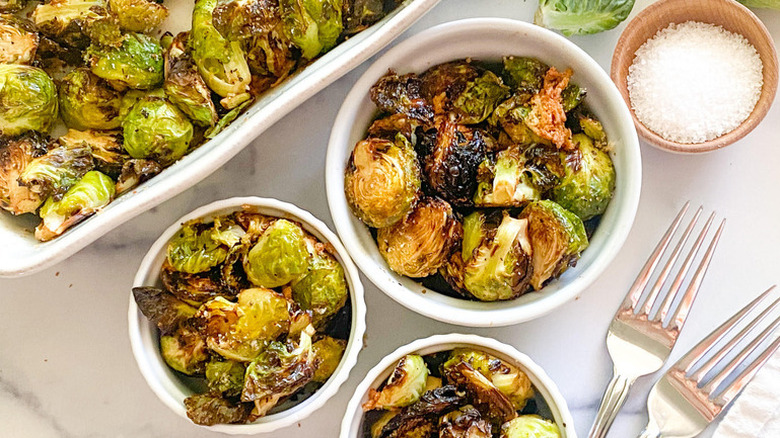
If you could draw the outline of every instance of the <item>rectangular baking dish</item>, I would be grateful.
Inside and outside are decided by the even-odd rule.
[[[227,162],[267,128],[309,98],[357,66],[383,48],[437,4],[441,0],[407,0],[382,20],[345,41],[261,97],[240,117],[217,136],[134,190],[119,197],[97,214],[65,232],[62,236],[48,242],[39,242],[32,236],[35,223],[33,217],[16,217],[0,211],[0,277],[15,277],[31,274],[51,266],[70,256],[122,223],[180,193],[203,179]],[[167,0],[166,5],[170,11],[170,18],[163,26],[173,32],[189,29],[193,4],[191,0]]]

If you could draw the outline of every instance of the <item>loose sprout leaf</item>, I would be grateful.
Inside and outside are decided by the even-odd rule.
[[[382,0],[343,0],[343,9],[342,13],[344,26],[344,33],[350,35],[363,30],[383,17],[384,13],[384,6]]]
[[[195,316],[198,309],[180,300],[173,295],[161,289],[153,287],[134,287],[132,291],[136,303],[143,314],[154,324],[160,329],[161,333],[165,334],[173,332],[185,321]]]
[[[212,126],[217,123],[218,117],[215,106],[211,98],[211,90],[208,88],[186,48],[189,32],[184,32],[177,35],[164,50],[165,65],[164,72],[165,79],[163,85],[167,98],[191,119],[193,123],[202,126]]]
[[[453,385],[447,385],[424,393],[417,402],[402,409],[399,413],[389,420],[380,433],[380,437],[385,438],[408,436],[400,432],[414,431],[418,426],[429,432],[418,436],[428,437],[430,433],[426,423],[432,424],[434,431],[436,427],[435,419],[440,415],[455,408],[465,405],[467,401],[466,394]]]
[[[188,397],[184,400],[187,416],[196,424],[207,426],[218,424],[243,423],[247,418],[251,409],[247,404],[241,403],[234,403],[217,395],[206,393],[208,394],[196,394]]]
[[[558,30],[567,36],[597,33],[612,29],[626,19],[633,8],[635,0],[540,0],[534,19],[535,24],[548,28]]]

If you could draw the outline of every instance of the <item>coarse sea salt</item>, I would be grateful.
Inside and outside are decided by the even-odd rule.
[[[720,26],[698,22],[690,21],[679,24],[673,24],[660,31],[637,50],[627,77],[627,86],[632,107],[638,119],[649,129],[670,141],[689,144],[700,143],[714,139],[735,129],[750,115],[760,96],[763,84],[763,66],[759,54],[744,36],[727,31]]]

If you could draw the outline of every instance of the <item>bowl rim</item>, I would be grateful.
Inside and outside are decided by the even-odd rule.
[[[638,24],[651,20],[667,22],[659,30],[678,21],[663,19],[662,12],[679,3],[691,4],[686,0],[661,0],[651,4],[636,15],[627,25],[619,37],[611,59],[610,76],[620,92],[628,107],[638,133],[648,144],[664,151],[680,154],[694,154],[711,152],[729,146],[743,138],[756,128],[763,120],[771,107],[777,93],[778,57],[773,38],[764,24],[749,8],[734,0],[707,0],[711,2],[716,2],[741,14],[748,18],[760,37],[768,43],[770,49],[764,58],[759,51],[764,69],[764,80],[767,76],[766,69],[774,71],[775,82],[771,84],[764,83],[759,99],[750,115],[733,130],[714,139],[699,143],[680,143],[668,140],[646,127],[637,117],[631,105],[625,78],[621,73],[622,69],[617,60],[631,49],[628,45],[628,38],[634,36]]]
[[[475,347],[482,350],[487,349],[488,353],[509,358],[527,374],[537,391],[542,392],[544,398],[554,415],[558,413],[556,423],[563,433],[564,438],[577,438],[573,418],[567,403],[556,384],[547,374],[542,367],[535,362],[531,358],[514,347],[491,338],[470,334],[451,333],[435,335],[426,338],[420,339],[399,347],[379,361],[366,375],[357,387],[347,406],[341,425],[339,438],[357,438],[354,428],[362,423],[357,417],[359,412],[362,418],[362,411],[361,407],[364,399],[377,380],[384,374],[389,374],[390,370],[403,356],[413,353],[427,354],[462,347]]]
[[[344,101],[335,119],[328,145],[325,176],[329,209],[339,235],[360,269],[373,284],[397,302],[415,312],[439,321],[467,327],[492,327],[512,325],[540,317],[571,300],[590,285],[604,271],[620,250],[628,235],[638,208],[641,188],[641,154],[638,138],[628,109],[614,84],[602,67],[583,50],[562,36],[541,27],[517,20],[500,18],[471,18],[440,24],[410,37],[396,45],[376,60],[356,82]],[[369,252],[349,226],[352,216],[346,203],[343,186],[344,156],[348,156],[353,147],[349,142],[352,118],[358,111],[369,87],[391,67],[408,61],[411,52],[429,41],[446,40],[454,34],[473,34],[488,35],[495,31],[516,33],[524,38],[542,39],[545,43],[562,45],[588,67],[589,73],[599,84],[599,92],[608,95],[607,99],[620,108],[614,118],[631,133],[625,138],[621,153],[630,157],[627,166],[619,180],[620,189],[624,192],[619,214],[613,228],[606,232],[604,248],[593,261],[589,269],[581,272],[564,287],[533,301],[511,306],[515,300],[495,303],[479,303],[480,309],[464,309],[426,298],[430,294],[437,294],[442,301],[463,300],[446,297],[417,283],[419,293],[400,283],[409,279],[383,269],[369,257]],[[616,197],[611,204],[617,204]]]
[[[301,421],[320,408],[335,394],[347,379],[362,349],[366,326],[366,307],[363,288],[358,271],[350,256],[336,235],[325,224],[310,213],[290,203],[270,198],[252,197],[234,197],[213,202],[198,208],[178,219],[160,235],[143,258],[133,282],[133,287],[148,285],[150,279],[159,277],[159,263],[155,262],[164,252],[168,242],[186,221],[243,209],[246,205],[266,215],[268,210],[282,212],[284,217],[299,221],[304,229],[332,246],[340,263],[344,269],[349,287],[352,306],[352,326],[344,356],[336,371],[325,384],[304,402],[284,411],[264,417],[253,423],[245,424],[220,424],[212,426],[195,425],[188,418],[182,402],[172,395],[167,384],[173,381],[168,376],[156,374],[151,368],[147,348],[144,344],[146,336],[155,334],[157,330],[138,309],[131,291],[128,309],[128,333],[134,358],[139,369],[149,387],[167,407],[193,425],[214,431],[229,434],[245,434],[268,433]]]

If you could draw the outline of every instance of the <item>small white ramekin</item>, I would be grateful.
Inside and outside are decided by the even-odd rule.
[[[389,376],[400,359],[406,355],[414,353],[424,355],[460,348],[474,348],[484,351],[518,367],[528,375],[536,390],[546,402],[552,414],[552,419],[559,427],[563,438],[576,438],[573,420],[566,402],[553,381],[533,360],[513,347],[489,338],[474,335],[460,334],[449,334],[445,335],[437,335],[415,341],[399,348],[387,356],[371,369],[357,388],[348,405],[342,424],[339,438],[362,438],[363,404],[367,401],[369,390],[380,386]]]
[[[366,329],[364,292],[357,269],[335,234],[322,222],[309,213],[291,204],[272,199],[253,197],[237,197],[214,202],[197,209],[178,220],[165,231],[152,246],[142,261],[132,286],[161,286],[159,275],[166,253],[167,244],[185,222],[200,218],[212,218],[244,209],[271,216],[285,218],[299,222],[305,230],[322,241],[330,244],[335,250],[334,256],[343,267],[349,288],[352,310],[350,335],[344,355],[336,371],[318,391],[303,402],[287,410],[263,417],[250,424],[224,424],[205,427],[211,430],[228,434],[253,434],[270,432],[299,422],[324,405],[339,389],[356,363],[358,355],[363,345],[363,337]],[[131,293],[128,313],[129,335],[133,353],[140,370],[151,389],[165,405],[180,416],[187,418],[183,400],[193,393],[167,365],[160,354],[158,329],[139,311]]]
[[[340,237],[362,272],[380,289],[399,303],[416,312],[447,323],[475,327],[505,326],[530,320],[548,313],[577,296],[603,272],[620,250],[631,228],[639,202],[641,183],[641,159],[638,139],[630,113],[618,90],[602,67],[586,53],[564,37],[535,25],[515,20],[492,18],[480,18],[450,22],[426,30],[405,40],[377,59],[356,83],[342,105],[332,128],[326,159],[326,186],[330,211]],[[617,187],[613,198],[590,242],[576,266],[538,292],[528,293],[514,300],[499,302],[479,302],[449,297],[426,288],[414,280],[397,274],[390,270],[380,254],[368,228],[351,213],[344,192],[344,171],[354,145],[363,138],[377,110],[369,98],[369,88],[390,69],[402,74],[413,72],[419,73],[436,64],[466,58],[488,61],[499,61],[506,55],[535,57],[560,69],[573,68],[574,74],[572,81],[588,90],[586,104],[602,123],[612,144],[611,154],[617,173]]]

